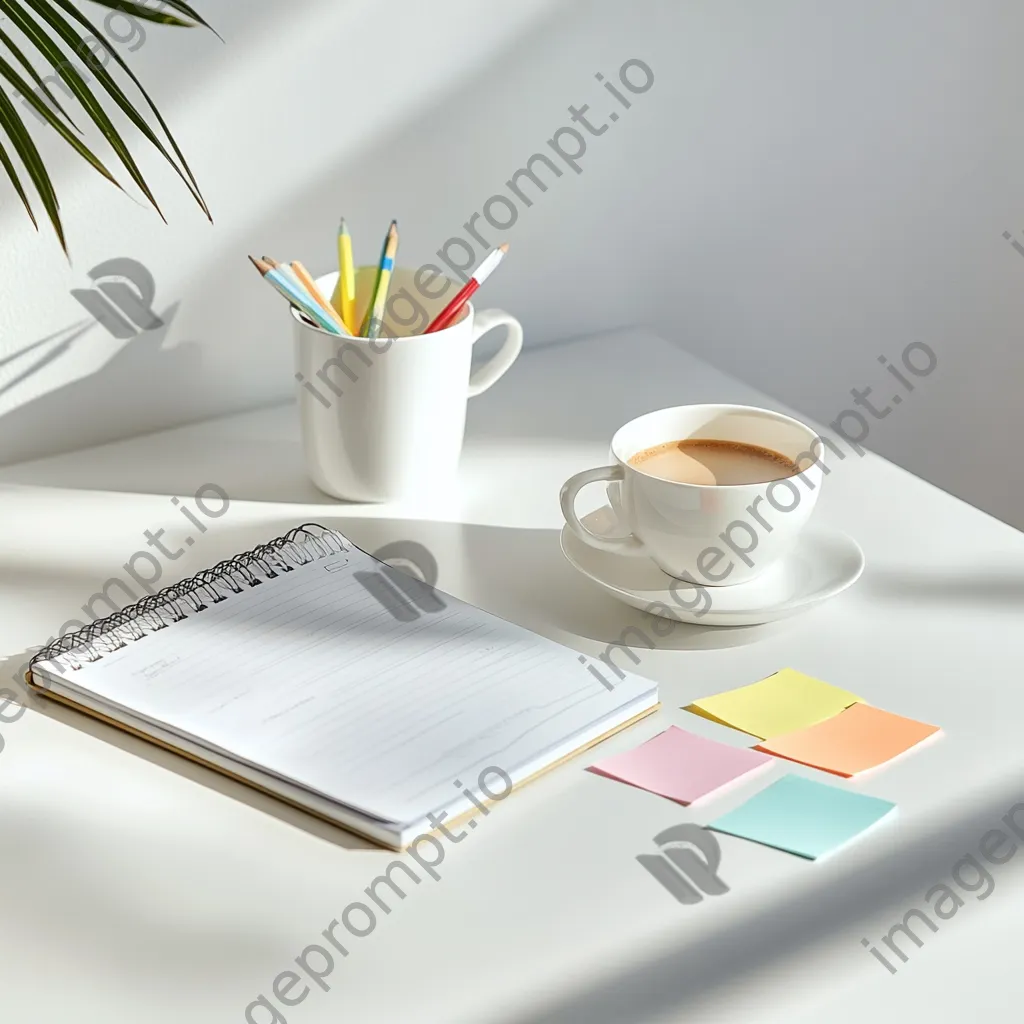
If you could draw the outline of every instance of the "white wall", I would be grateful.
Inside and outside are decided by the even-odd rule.
[[[429,7],[414,0],[318,0],[301,4],[202,0],[202,9],[227,40],[223,45],[202,30],[149,30],[146,45],[127,57],[146,81],[189,158],[216,219],[210,226],[172,171],[140,139],[133,148],[171,224],[166,227],[149,207],[124,197],[73,155],[50,128],[35,131],[47,156],[58,165],[57,182],[74,262],[70,268],[46,227],[36,236],[6,182],[0,184],[0,461],[12,461],[284,398],[293,387],[287,312],[245,259],[246,253],[268,253],[326,268],[340,211],[346,213],[360,232],[366,256],[378,249],[397,196],[375,207],[345,185],[346,168],[381,164],[380,148],[483,69],[496,51],[510,46],[554,5],[547,0],[526,0],[499,10],[460,0]],[[84,312],[69,291],[88,285],[87,270],[102,261],[123,255],[143,262],[156,281],[156,308],[168,325],[125,343],[98,326],[80,334]],[[391,157],[413,173],[397,150]]]
[[[400,219],[402,263],[420,264],[463,225],[568,120],[567,105],[589,103],[595,124],[618,106],[593,77],[597,71],[614,81],[622,61],[638,57],[653,69],[656,83],[600,137],[589,138],[578,176],[566,168],[505,233],[513,252],[485,296],[522,316],[531,344],[639,320],[826,423],[852,404],[850,389],[872,386],[881,406],[900,390],[876,360],[880,354],[895,362],[908,342],[925,342],[938,356],[937,369],[870,431],[869,446],[1009,521],[1024,527],[1024,484],[1014,456],[1024,420],[1018,393],[1024,355],[1014,336],[1024,317],[1024,260],[1001,236],[1013,230],[1024,245],[1023,8],[1010,0],[772,0],[541,2],[511,5],[321,2],[287,8],[289,19],[262,3],[241,35],[226,0],[205,1],[228,43],[166,32],[132,57],[169,116],[214,209],[217,224],[208,227],[172,175],[147,159],[172,227],[67,161],[60,181],[76,264],[69,269],[48,237],[35,238],[4,194],[0,251],[0,389],[27,357],[1,361],[82,316],[68,293],[99,260],[126,254],[146,262],[157,281],[158,310],[177,303],[169,329],[119,344],[97,327],[73,341],[40,371],[0,395],[0,460],[18,458],[284,397],[292,384],[284,312],[243,259],[246,251],[302,259],[315,270],[331,267],[335,215],[348,216],[363,259],[373,259],[389,217]],[[186,84],[168,81],[173,58],[189,54]]]

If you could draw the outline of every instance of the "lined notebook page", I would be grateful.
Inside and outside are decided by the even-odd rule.
[[[353,573],[379,571],[380,564],[356,549],[298,567],[74,670],[49,669],[77,688],[387,822],[408,823],[451,802],[456,778],[474,788],[481,769],[495,765],[510,774],[576,734],[607,718],[621,718],[621,709],[655,693],[655,683],[628,674],[609,691],[580,664],[576,652],[445,595],[444,608],[408,621],[398,621],[377,602]]]

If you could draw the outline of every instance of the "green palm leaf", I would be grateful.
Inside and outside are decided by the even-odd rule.
[[[29,85],[7,61],[0,57],[0,76],[10,81],[19,92],[48,123],[52,125],[64,139],[100,173],[119,188],[121,187],[105,166],[60,120],[31,90]]]
[[[180,27],[193,27],[193,23],[178,18],[173,15],[153,10],[131,0],[93,0],[98,4],[113,8],[122,13],[152,22]]]
[[[136,184],[164,220],[163,214],[121,136],[103,108],[65,54],[28,14],[17,0],[0,0],[0,10],[5,10],[12,18],[15,24],[47,58],[108,141]]]
[[[163,219],[163,214],[120,133],[61,45],[67,46],[94,74],[103,91],[175,170],[208,218],[210,213],[187,162],[151,98],[119,54],[106,42],[100,31],[68,0],[0,0],[0,12],[6,13],[33,48],[46,59],[105,138],[132,179]],[[0,79],[13,85],[46,123],[52,126],[76,151],[111,182],[118,183],[95,154],[66,126],[78,129],[21,49],[0,29],[0,54],[6,50],[21,66],[53,108],[44,103],[29,83],[0,55]],[[10,99],[0,91],[0,138],[5,134],[39,196],[64,251],[68,252],[55,191],[38,150]],[[57,8],[88,29],[138,88],[173,150],[173,156],[120,86],[86,47],[85,40]],[[145,20],[178,27],[209,26],[188,4],[173,0],[164,0],[164,5],[193,21],[147,7],[135,0],[93,0],[98,4]],[[8,151],[0,146],[0,163],[35,225],[35,218],[17,169]],[[57,41],[45,31],[44,24],[58,37]]]
[[[197,23],[208,29],[220,38],[219,34],[189,5],[179,0],[163,0],[164,4],[191,18]],[[127,11],[128,8],[122,0],[93,0],[93,2],[105,7]],[[138,15],[156,21],[168,16],[146,8],[142,8],[149,13]],[[135,3],[130,3],[131,7],[142,6]]]
[[[141,83],[121,57],[102,37],[98,28],[72,6],[68,0],[53,0],[56,4],[69,13],[95,36],[136,85],[152,111],[181,163],[180,169],[149,126],[120,89],[114,80],[98,61],[93,68],[100,82],[121,108],[178,173],[208,218],[212,219],[210,212],[198,189],[198,185],[183,155],[158,110]],[[71,26],[54,12],[53,17],[63,26],[60,30],[65,41],[76,40],[75,46],[81,46],[83,42]],[[46,8],[46,0],[27,0],[32,6]]]
[[[37,148],[9,97],[0,91],[0,126],[6,133],[40,196],[42,203],[58,237],[63,250],[67,253],[67,246],[59,215],[59,206],[53,186]],[[21,192],[20,184],[15,178],[15,187]]]
[[[0,146],[0,161],[19,196],[34,226],[38,232],[38,224],[27,196],[21,183],[14,165],[1,143]]]
[[[0,28],[0,41],[7,50],[22,66],[48,99],[74,127],[74,122],[63,108],[53,93],[25,56],[4,31]]]

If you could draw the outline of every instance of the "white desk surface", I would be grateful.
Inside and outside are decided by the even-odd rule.
[[[888,709],[940,724],[947,734],[935,744],[851,786],[898,802],[899,820],[828,862],[816,864],[723,835],[721,874],[732,891],[694,906],[677,905],[635,862],[658,831],[679,821],[705,822],[766,784],[764,778],[693,810],[584,772],[586,754],[514,794],[446,855],[439,881],[413,886],[365,939],[354,938],[326,984],[284,1014],[288,1024],[414,1020],[421,1024],[600,1024],[655,1020],[859,1021],[979,1018],[1013,1003],[1024,987],[1017,962],[1024,851],[992,871],[996,889],[982,902],[973,897],[932,935],[890,976],[859,943],[865,935],[875,941],[925,897],[1023,795],[1024,538],[1019,533],[873,455],[836,462],[815,516],[856,536],[869,566],[854,589],[804,616],[771,626],[724,631],[679,624],[656,651],[639,648],[640,670],[661,682],[662,712],[605,744],[601,753],[627,748],[672,723],[696,726],[681,706],[695,697],[751,682],[787,664],[845,687]],[[195,531],[169,500],[214,482],[231,495],[231,507],[174,562],[165,562],[161,585],[310,520],[338,527],[365,549],[403,538],[423,542],[439,559],[441,588],[594,655],[643,617],[577,577],[559,554],[558,485],[575,470],[603,463],[612,429],[644,410],[696,400],[778,404],[639,329],[528,352],[505,380],[473,403],[458,491],[403,506],[348,506],[325,498],[304,479],[294,409],[268,409],[0,470],[0,652],[5,686],[32,645],[42,643],[144,544],[143,531],[164,528],[169,549]],[[244,1020],[244,1011],[395,857],[234,783],[45,701],[0,729],[0,1003],[3,1019],[25,1024],[209,1024]],[[914,416],[911,397],[893,414]]]

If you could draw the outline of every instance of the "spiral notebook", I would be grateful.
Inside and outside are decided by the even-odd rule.
[[[583,666],[577,652],[404,576],[402,585],[426,613],[398,617],[375,598],[373,582],[386,567],[335,531],[309,523],[56,641],[33,658],[29,675],[32,688],[224,772],[386,846],[401,849],[416,837],[473,810],[474,802],[507,795],[500,772],[517,785],[657,708],[657,684],[634,675],[606,672],[610,689]]]

